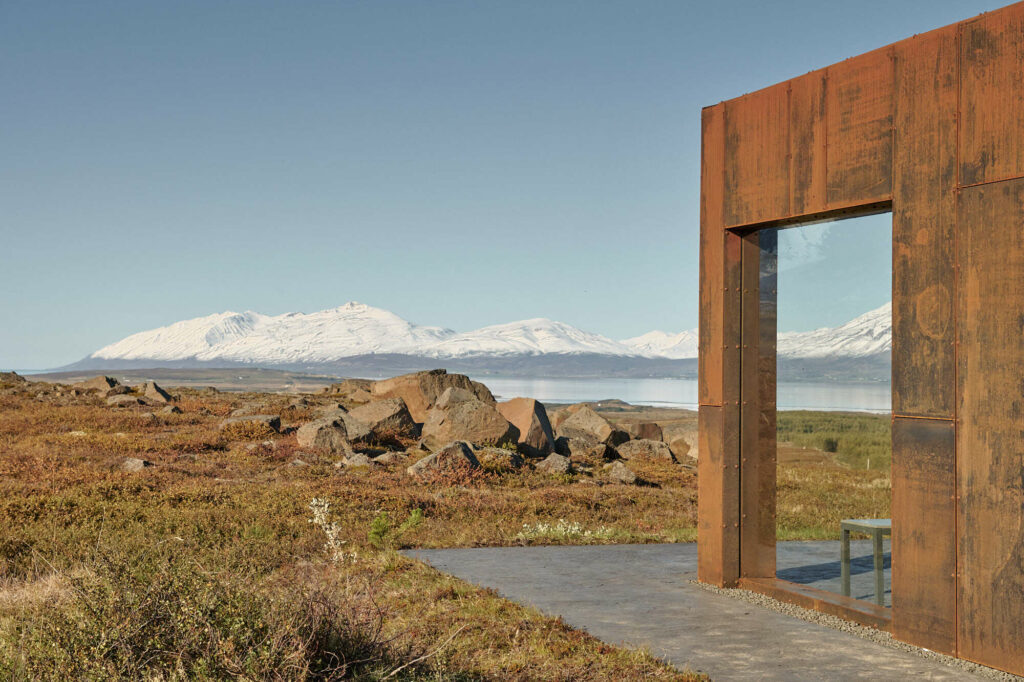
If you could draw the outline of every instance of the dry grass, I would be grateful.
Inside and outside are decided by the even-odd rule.
[[[630,488],[535,473],[484,473],[468,478],[416,483],[402,470],[337,469],[331,456],[300,451],[291,433],[273,435],[220,433],[220,419],[244,403],[259,402],[292,427],[312,414],[312,409],[287,409],[285,396],[204,394],[188,390],[179,402],[184,414],[143,416],[149,408],[114,409],[91,396],[0,394],[0,678],[49,679],[226,679],[241,676],[250,679],[406,679],[690,679],[643,652],[608,646],[559,622],[402,557],[392,548],[515,544],[523,525],[565,518],[615,528],[615,541],[665,541],[692,537],[695,510],[692,474],[680,470],[675,478],[654,466],[648,477],[663,481],[660,488]],[[324,550],[324,532],[309,522],[313,497],[328,499],[347,555],[334,563]],[[398,524],[418,509],[424,521],[373,546],[368,534],[383,511]],[[156,465],[134,474],[120,469],[125,457],[141,457]],[[300,456],[309,466],[289,465]]]
[[[332,456],[299,449],[292,430],[313,415],[316,405],[288,407],[294,396],[210,393],[184,389],[177,403],[184,413],[147,415],[152,408],[109,409],[98,397],[0,387],[0,678],[51,679],[220,679],[241,676],[253,679],[413,678],[418,679],[691,679],[642,652],[609,646],[559,622],[400,556],[394,548],[692,541],[696,534],[696,484],[694,471],[667,462],[630,462],[645,486],[607,485],[597,462],[592,472],[557,476],[533,472],[484,471],[417,481],[404,474],[405,464],[388,469],[338,469]],[[779,473],[779,533],[784,540],[836,537],[834,518],[888,515],[888,477],[882,472],[782,466]],[[220,420],[242,405],[282,416],[284,434],[219,432]],[[328,499],[344,554],[332,563],[322,530],[309,522],[312,498]],[[121,469],[125,457],[140,457],[156,465],[134,473]],[[196,613],[184,630],[166,622],[166,613]],[[398,533],[389,531],[418,513],[423,519]],[[54,642],[79,655],[61,658],[52,647]],[[150,614],[118,623],[114,613]],[[119,641],[120,658],[104,648]],[[242,649],[261,652],[256,658],[239,655]]]

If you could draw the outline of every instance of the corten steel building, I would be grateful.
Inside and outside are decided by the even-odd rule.
[[[741,586],[892,631],[897,639],[1024,675],[1024,2],[1006,8],[912,38],[703,110],[700,260],[699,575],[702,581],[724,586]],[[775,229],[790,225],[891,210],[893,259],[892,608],[888,609],[778,580],[775,563],[775,412],[776,350]]]

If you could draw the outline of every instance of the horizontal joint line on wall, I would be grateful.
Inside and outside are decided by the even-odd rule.
[[[965,189],[988,185],[995,184],[1017,180],[1024,178],[1024,175],[1018,175],[1017,175],[991,180],[968,184],[961,184],[956,187],[954,191],[958,192]]]
[[[893,413],[893,418],[922,420],[939,421],[952,422],[954,421],[953,417],[933,417],[925,416],[905,415]]]

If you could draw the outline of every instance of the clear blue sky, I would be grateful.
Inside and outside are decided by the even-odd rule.
[[[356,300],[389,309],[415,322],[464,329],[529,317],[547,316],[620,339],[656,328],[675,331],[696,326],[700,108],[1006,3],[952,0],[738,2],[623,1],[408,2],[11,2],[0,2],[0,367],[42,368],[71,362],[129,333],[212,312],[251,309],[270,314],[323,309]],[[866,300],[833,306],[828,319],[793,319],[793,328],[840,322],[865,309]]]

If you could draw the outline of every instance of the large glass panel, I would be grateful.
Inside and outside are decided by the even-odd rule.
[[[841,525],[850,528],[849,595],[877,602],[874,536],[881,538],[882,604],[891,605],[889,536],[885,531],[890,516],[891,404],[891,213],[782,229],[764,230],[761,235],[761,316],[764,329],[777,329],[776,345],[777,501],[777,577],[842,594],[845,582],[841,546]]]

